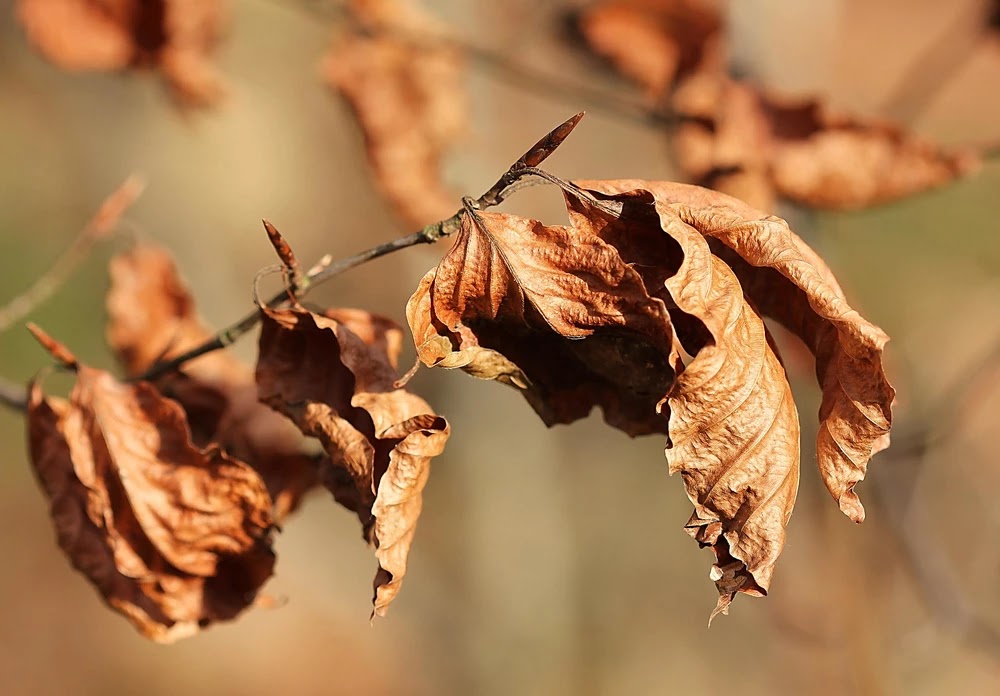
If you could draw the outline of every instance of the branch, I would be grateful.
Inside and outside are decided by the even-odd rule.
[[[568,119],[529,148],[498,180],[493,186],[476,200],[463,200],[463,208],[447,219],[426,226],[418,232],[377,246],[331,264],[318,264],[308,273],[297,280],[291,276],[289,287],[269,299],[263,306],[274,308],[302,298],[315,287],[347,270],[375,259],[418,244],[433,243],[458,231],[467,207],[480,210],[501,204],[520,180],[527,176],[551,177],[537,168],[568,136],[584,116],[583,111]],[[194,348],[169,360],[158,362],[136,380],[152,381],[177,369],[190,360],[230,345],[253,328],[261,319],[261,311],[255,310],[217,333],[213,338]],[[265,221],[265,228],[286,269],[294,276],[298,265],[287,245],[274,227]]]
[[[88,255],[97,242],[110,236],[115,230],[122,215],[142,192],[145,183],[134,173],[103,201],[98,210],[82,229],[66,251],[56,260],[54,264],[25,291],[0,308],[0,333],[29,314],[60,288]]]
[[[18,384],[12,382],[4,378],[0,378],[0,404],[17,411],[26,411],[27,405],[27,395],[25,390]]]

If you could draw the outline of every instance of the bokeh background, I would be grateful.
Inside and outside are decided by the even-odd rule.
[[[453,372],[421,371],[411,385],[452,422],[453,436],[433,470],[404,588],[385,621],[367,623],[374,558],[361,540],[356,519],[317,490],[277,538],[278,567],[268,590],[285,601],[167,648],[147,642],[109,609],[57,549],[46,506],[28,467],[21,415],[0,410],[0,691],[4,694],[664,694],[738,690],[744,694],[1000,694],[1000,509],[994,501],[1000,480],[995,434],[1000,423],[1000,168],[994,159],[974,178],[889,206],[847,215],[782,210],[836,272],[855,307],[889,332],[888,371],[898,390],[896,447],[874,458],[870,479],[858,489],[868,508],[868,522],[856,527],[840,514],[817,478],[811,446],[818,395],[806,364],[792,374],[803,421],[803,476],[786,546],[767,599],[738,598],[730,615],[704,626],[717,594],[707,576],[712,558],[680,529],[690,510],[680,480],[668,479],[659,436],[632,440],[593,418],[548,431],[514,391]],[[11,0],[0,1],[0,303],[20,292],[66,248],[103,197],[133,170],[145,173],[149,188],[127,217],[130,230],[171,247],[209,322],[219,327],[248,310],[253,273],[274,260],[258,219],[275,222],[304,260],[344,256],[405,233],[369,181],[361,134],[348,108],[321,81],[319,63],[335,32],[331,14],[299,0],[240,0],[218,57],[230,94],[222,106],[202,113],[178,110],[155,75],[67,75],[37,57],[14,22]],[[1000,142],[1000,34],[984,38],[970,21],[980,0],[740,0],[731,4],[731,39],[741,70],[789,90],[822,91],[836,106],[881,115],[903,88],[919,95],[907,125],[945,144]],[[473,61],[467,81],[473,116],[466,137],[446,163],[446,177],[458,192],[478,195],[537,137],[580,108],[589,115],[546,167],[567,178],[672,178],[663,131],[605,108],[598,100],[556,95]],[[426,2],[465,39],[553,77],[631,97],[631,88],[560,38],[565,1]],[[114,366],[103,340],[103,296],[112,242],[95,252],[77,275],[31,318],[93,365]],[[398,253],[342,276],[311,296],[318,303],[364,307],[403,320],[403,303],[445,244]],[[50,361],[22,327],[0,334],[0,374],[21,382]],[[562,220],[558,193],[540,186],[518,196],[504,207],[552,221]],[[914,80],[942,65],[952,65],[929,95]],[[234,350],[252,360],[255,341],[246,338]]]

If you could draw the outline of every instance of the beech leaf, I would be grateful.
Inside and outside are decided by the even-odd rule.
[[[789,384],[763,316],[771,316],[800,336],[816,357],[817,374],[823,393],[818,444],[820,472],[842,511],[858,522],[864,514],[853,488],[864,478],[870,457],[888,444],[893,393],[881,366],[885,334],[850,307],[828,267],[784,222],[721,193],[690,185],[632,180],[561,182],[570,219],[568,228],[504,214],[466,211],[452,249],[421,282],[406,312],[421,363],[458,368],[519,387],[547,424],[572,421],[600,403],[609,422],[632,434],[666,430],[669,471],[680,473],[695,510],[685,528],[700,544],[712,547],[717,558],[710,575],[720,593],[714,615],[726,612],[736,594],[766,595],[795,500],[799,475],[799,422]],[[667,421],[664,430],[648,417],[656,408]],[[610,330],[611,340],[587,346]],[[684,365],[681,349],[693,358]]]
[[[621,180],[579,183],[599,195],[641,203],[655,209],[662,228],[684,224],[709,239],[716,254],[733,267],[748,298],[763,315],[773,317],[801,338],[816,358],[817,379],[823,391],[817,447],[819,469],[825,483],[843,512],[856,522],[864,520],[864,510],[853,489],[864,478],[870,457],[887,446],[894,392],[882,368],[882,352],[888,336],[850,306],[830,269],[810,247],[790,230],[786,222],[755,209],[731,197],[699,187],[675,183]]]
[[[315,457],[292,424],[259,402],[252,368],[225,351],[215,351],[188,362],[180,370],[161,377],[155,382],[163,394],[178,401],[187,413],[195,442],[204,447],[215,442],[232,455],[252,465],[264,479],[275,505],[275,517],[280,521],[298,506],[305,493],[318,483]],[[130,377],[140,376],[158,360],[176,356],[204,342],[212,335],[198,316],[193,299],[180,278],[169,252],[157,246],[143,243],[114,257],[109,265],[111,283],[106,300],[108,316],[107,339]]]
[[[77,569],[88,577],[111,607],[125,616],[143,635],[163,643],[193,634],[215,621],[228,620],[253,603],[260,587],[271,576],[274,560],[271,544],[271,502],[262,480],[249,466],[214,447],[200,449],[191,442],[185,415],[177,403],[160,395],[150,383],[122,384],[105,372],[74,362],[77,381],[68,401],[44,396],[38,384],[29,385],[28,434],[33,467],[50,504],[59,544]],[[69,352],[52,340],[42,339],[64,363]]]
[[[862,119],[834,112],[816,98],[783,99],[710,69],[691,77],[679,87],[673,99],[674,109],[684,118],[673,141],[681,168],[698,183],[734,195],[761,209],[772,210],[776,195],[816,208],[840,210],[861,208],[891,201],[946,184],[979,168],[979,157],[971,151],[942,149],[886,120]]]
[[[638,272],[622,260],[615,248],[591,233],[572,227],[544,225],[540,222],[508,214],[482,212],[464,214],[454,244],[435,269],[426,275],[407,304],[407,316],[421,362],[427,366],[458,367],[477,377],[495,380],[518,388],[547,425],[569,423],[587,415],[599,404],[608,423],[632,435],[665,431],[666,423],[655,411],[655,405],[672,383],[675,354],[669,317],[662,301],[651,298]]]
[[[394,386],[402,332],[387,319],[356,310],[334,309],[321,315],[299,308],[264,310],[256,376],[262,401],[289,417],[306,435],[319,439],[332,461],[324,481],[338,502],[359,515],[365,539],[374,546],[378,567],[374,580],[373,615],[383,616],[400,588],[422,503],[422,491],[428,479],[431,458],[441,453],[450,431],[448,424],[419,397]]]

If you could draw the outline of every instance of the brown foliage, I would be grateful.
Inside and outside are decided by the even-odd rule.
[[[583,418],[598,403],[610,423],[631,434],[664,429],[657,410],[666,418],[667,457],[671,473],[679,471],[696,510],[685,527],[700,544],[712,546],[718,560],[711,573],[721,595],[715,613],[725,612],[736,593],[766,594],[795,498],[799,472],[799,426],[787,379],[761,316],[773,316],[802,338],[814,354],[824,398],[820,412],[819,465],[823,478],[845,514],[860,522],[864,513],[852,488],[863,479],[869,457],[887,444],[893,394],[880,365],[885,335],[851,309],[827,266],[783,222],[727,196],[689,185],[625,180],[563,184],[571,226],[551,226],[511,215],[467,212],[454,245],[435,270],[424,276],[406,311],[421,363],[461,368],[476,375],[519,387],[548,424]],[[681,349],[694,358],[685,366],[680,360]]]
[[[465,214],[454,245],[437,267],[425,276],[406,308],[420,361],[429,366],[458,367],[475,376],[516,386],[548,425],[571,422],[587,415],[595,405],[600,405],[609,423],[633,435],[665,431],[666,423],[654,410],[673,377],[672,333],[664,304],[651,298],[638,273],[622,260],[613,246],[577,227],[551,226],[513,215],[481,212]]]
[[[297,507],[303,495],[317,482],[315,459],[294,427],[283,418],[259,402],[252,369],[227,352],[216,351],[189,362],[179,371],[162,376],[155,382],[162,393],[179,402],[188,414],[195,442],[204,447],[215,442],[228,453],[252,465],[264,479],[274,501],[276,519],[280,520]],[[107,296],[108,325],[107,342],[116,351],[129,377],[139,376],[157,361],[178,355],[200,344],[212,335],[197,315],[193,299],[179,277],[169,253],[154,245],[139,245],[114,257],[110,265],[111,286]]]
[[[733,195],[762,210],[773,210],[777,196],[818,208],[840,210],[868,207],[941,186],[978,168],[979,158],[973,151],[945,151],[890,121],[836,114],[819,97],[780,98],[763,87],[729,77],[723,41],[723,22],[717,3],[694,0],[603,0],[582,13],[580,28],[592,51],[609,58],[619,71],[642,88],[648,100],[658,103],[668,100],[678,120],[670,138],[679,168],[695,183]]]
[[[185,415],[177,403],[164,397],[149,383],[122,384],[105,372],[79,364],[65,348],[43,334],[35,332],[53,355],[76,371],[77,381],[68,401],[44,396],[39,385],[30,385],[28,419],[29,444],[36,474],[50,503],[59,545],[114,609],[125,615],[146,637],[165,643],[194,633],[216,621],[231,619],[253,602],[258,591],[271,574],[275,558],[270,546],[271,500],[261,479],[249,466],[214,447],[201,449],[192,444]]]
[[[776,97],[719,73],[692,76],[675,94],[674,105],[682,120],[673,142],[680,167],[698,183],[738,197],[762,209],[773,209],[775,195],[822,209],[855,209],[890,201],[945,184],[978,168],[978,158],[972,151],[946,151],[888,121],[856,118],[833,112],[817,99],[786,100]]]
[[[209,55],[223,24],[225,12],[222,0],[18,0],[18,16],[29,38],[43,55],[57,65],[68,70],[120,70],[133,67],[152,66],[162,72],[177,97],[188,104],[206,104],[217,100],[223,92],[221,81],[209,59]]]
[[[465,127],[467,109],[462,83],[464,65],[458,50],[433,40],[441,29],[417,6],[407,2],[374,3],[355,0],[351,7],[362,29],[339,37],[324,62],[324,72],[328,81],[351,105],[364,132],[368,157],[375,179],[385,196],[408,225],[419,227],[449,217],[456,209],[456,198],[441,181],[441,156]]]
[[[422,491],[428,479],[431,458],[442,452],[450,427],[420,398],[394,385],[402,332],[391,321],[357,310],[332,310],[321,316],[301,308],[264,311],[257,374],[261,400],[293,420],[304,434],[317,438],[330,456],[331,465],[323,478],[337,500],[360,517],[365,539],[374,546],[378,567],[374,581],[374,614],[383,615],[400,588],[422,503]]]

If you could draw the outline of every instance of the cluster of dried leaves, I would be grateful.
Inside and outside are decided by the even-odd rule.
[[[609,60],[624,75],[639,85],[652,106],[669,109],[679,119],[671,137],[679,168],[695,182],[735,196],[763,210],[773,210],[777,196],[824,209],[854,209],[889,201],[947,183],[978,168],[979,157],[969,150],[946,152],[887,120],[858,118],[834,112],[816,96],[790,98],[728,75],[722,12],[718,0],[602,0],[579,14],[577,25],[591,50]]]
[[[150,383],[141,377],[156,361],[181,353],[209,337],[166,251],[144,244],[116,257],[110,267],[108,340],[130,378],[126,382],[81,363],[64,347],[35,328],[41,342],[61,364],[77,373],[69,400],[44,395],[39,383],[30,384],[28,418],[30,448],[35,470],[49,500],[60,546],[112,606],[149,638],[165,642],[189,635],[216,621],[230,619],[251,604],[269,601],[259,591],[274,567],[273,530],[320,481],[361,520],[365,540],[374,546],[378,567],[374,582],[374,611],[381,616],[400,589],[432,457],[442,452],[449,426],[422,399],[393,385],[403,333],[390,320],[358,310],[336,309],[317,314],[297,305],[286,309],[265,309],[256,371],[223,352],[210,353]]]
[[[562,183],[571,225],[551,225],[514,215],[465,209],[454,246],[422,280],[407,306],[407,317],[422,364],[452,368],[517,387],[547,425],[573,422],[600,405],[609,424],[631,435],[658,432],[667,434],[666,456],[671,473],[680,472],[695,510],[684,528],[703,546],[712,546],[717,560],[710,573],[721,596],[713,615],[726,611],[736,594],[766,595],[795,499],[799,474],[799,421],[786,375],[764,317],[771,317],[800,337],[816,358],[816,375],[823,392],[817,452],[822,479],[844,513],[859,523],[865,514],[853,487],[864,478],[870,456],[887,446],[894,392],[881,369],[885,334],[850,307],[829,268],[785,223],[726,195],[684,184],[618,180]]]

